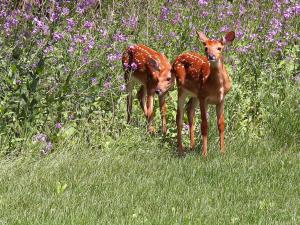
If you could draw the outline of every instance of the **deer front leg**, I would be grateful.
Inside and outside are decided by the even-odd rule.
[[[201,119],[201,125],[202,141],[203,141],[202,146],[202,154],[205,159],[207,155],[207,141],[208,129],[207,112],[207,104],[205,100],[204,99],[200,99],[200,103]]]
[[[147,97],[147,115],[146,113],[147,119],[147,126],[148,130],[150,133],[154,133],[155,132],[155,128],[152,126],[152,122],[154,117],[153,105],[154,99],[154,92],[148,90]]]
[[[139,101],[141,109],[143,110],[145,116],[147,117],[147,103],[146,105],[147,99],[147,91],[145,86],[143,85],[142,84],[137,94],[137,97]]]
[[[195,128],[194,121],[195,113],[195,109],[197,102],[197,98],[191,98],[188,103],[187,106],[187,112],[189,125],[190,139],[190,146],[191,150],[194,150],[195,146],[194,133]]]
[[[217,123],[219,132],[220,144],[220,149],[222,154],[225,154],[225,150],[224,135],[225,126],[224,111],[224,101],[221,102],[221,103],[216,106],[217,119]]]
[[[159,103],[161,116],[162,124],[162,131],[165,136],[167,132],[166,121],[166,112],[167,108],[165,100],[165,94],[164,94],[160,96],[159,97]]]
[[[178,94],[178,98],[177,113],[176,117],[177,129],[177,137],[178,149],[178,153],[179,155],[183,155],[184,154],[184,150],[182,142],[182,130],[183,122],[184,104],[186,96],[185,92],[183,90],[179,89]]]

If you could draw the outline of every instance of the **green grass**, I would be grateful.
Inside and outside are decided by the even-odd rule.
[[[98,138],[97,131],[92,132],[89,141],[85,141],[87,133],[57,144],[55,152],[46,157],[26,156],[0,162],[0,224],[300,224],[300,155],[296,145],[283,148],[269,145],[269,140],[263,140],[259,143],[250,142],[245,138],[226,138],[227,152],[226,159],[220,156],[217,142],[211,137],[208,157],[206,161],[199,157],[200,144],[197,150],[183,158],[178,158],[175,153],[176,149],[175,138],[161,139],[160,135],[152,136],[145,134],[142,129],[134,126],[129,126],[116,140]]]

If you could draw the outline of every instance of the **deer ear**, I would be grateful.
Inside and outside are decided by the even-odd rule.
[[[198,37],[203,44],[205,44],[208,40],[207,36],[202,32],[198,32],[197,30],[197,33]]]
[[[160,71],[160,69],[159,65],[157,61],[150,57],[147,58],[147,63],[150,68],[150,69],[152,72],[159,71]]]
[[[235,32],[233,31],[228,32],[225,36],[226,37],[223,37],[221,41],[224,45],[228,45],[232,43],[232,42],[235,38]]]

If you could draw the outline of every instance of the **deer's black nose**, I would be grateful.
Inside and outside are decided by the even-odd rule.
[[[217,58],[213,55],[208,55],[208,59],[211,60],[215,60]]]
[[[159,88],[155,90],[155,93],[159,95],[162,93],[161,88],[160,90]]]

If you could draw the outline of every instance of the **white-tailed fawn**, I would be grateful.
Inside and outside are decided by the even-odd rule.
[[[162,131],[165,135],[167,131],[166,124],[166,107],[165,96],[167,92],[174,83],[175,78],[171,73],[172,68],[166,56],[142,44],[137,44],[128,47],[123,54],[122,61],[123,67],[125,71],[125,75],[124,76],[126,84],[126,89],[128,93],[127,100],[127,116],[128,114],[127,122],[129,123],[131,119],[132,107],[132,92],[135,84],[141,84],[140,88],[137,94],[141,107],[147,119],[148,123],[147,129],[151,133],[155,131],[154,127],[152,125],[154,115],[153,106],[155,92],[159,97],[159,103],[162,121]]]
[[[190,145],[192,151],[195,146],[194,133],[195,127],[194,123],[195,111],[195,107],[200,103],[201,121],[202,147],[203,158],[206,158],[207,154],[207,145],[208,125],[207,116],[208,104],[216,105],[217,122],[219,133],[221,153],[225,153],[224,134],[225,125],[224,118],[224,98],[227,93],[231,89],[232,83],[224,65],[224,61],[222,55],[222,51],[226,45],[231,44],[235,37],[235,33],[232,31],[226,34],[221,40],[214,40],[207,38],[203,32],[197,32],[199,38],[205,48],[205,57],[195,52],[187,52],[180,55],[176,58],[173,64],[173,72],[177,80],[178,92],[178,104],[176,120],[177,126],[177,130],[178,152],[180,155],[184,154],[184,148],[182,142],[182,134],[184,107],[186,97],[190,96],[187,106],[187,111],[190,136]]]

